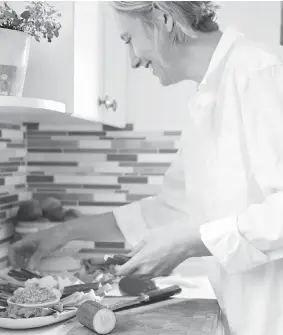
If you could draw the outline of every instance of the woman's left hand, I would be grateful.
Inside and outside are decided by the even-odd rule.
[[[132,257],[128,262],[121,266],[117,266],[116,271],[118,276],[131,276],[143,278],[152,278],[169,275],[178,265],[190,257],[198,257],[211,255],[202,242],[200,236],[199,229],[183,224],[171,224],[163,227],[150,230],[144,239],[135,248],[129,255]]]

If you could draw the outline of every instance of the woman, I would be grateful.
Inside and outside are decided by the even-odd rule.
[[[166,275],[187,258],[213,255],[215,260],[210,279],[221,307],[229,323],[230,331],[237,335],[283,335],[283,221],[283,128],[283,66],[279,58],[263,48],[247,40],[233,28],[221,33],[215,20],[215,8],[211,2],[148,2],[126,1],[112,3],[120,23],[122,38],[129,48],[133,67],[144,66],[150,68],[164,86],[187,80],[193,80],[199,83],[197,94],[189,105],[188,115],[181,138],[181,147],[174,162],[166,175],[163,190],[160,195],[117,209],[113,212],[63,225],[27,238],[13,245],[10,251],[11,260],[16,264],[35,264],[46,254],[72,239],[114,240],[125,236],[130,243],[137,246],[132,253],[132,259],[117,270],[118,274],[153,277]]]

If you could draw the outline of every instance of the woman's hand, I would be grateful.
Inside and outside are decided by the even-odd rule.
[[[116,267],[117,275],[122,276],[133,276],[145,278],[152,278],[169,275],[178,265],[190,257],[198,257],[211,255],[210,253],[201,240],[199,230],[198,228],[193,228],[184,224],[171,224],[166,226],[151,230],[149,232],[142,242],[139,243],[132,252],[128,255],[132,257],[126,264]]]
[[[68,243],[68,227],[63,223],[50,229],[42,231],[29,235],[21,240],[16,242],[9,246],[9,250],[8,255],[10,261],[13,267],[18,268],[24,268],[35,269],[38,264],[43,257],[48,255],[53,251],[59,248]]]

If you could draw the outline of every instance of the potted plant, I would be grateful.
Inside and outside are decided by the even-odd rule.
[[[22,96],[28,62],[31,41],[33,38],[38,42],[45,40],[52,42],[53,38],[58,37],[61,26],[59,22],[60,13],[54,7],[45,2],[37,1],[33,1],[28,3],[23,12],[18,13],[5,2],[4,5],[0,5],[0,44],[1,48],[0,57],[0,95],[13,96]]]

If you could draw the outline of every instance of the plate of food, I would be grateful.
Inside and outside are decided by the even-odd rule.
[[[87,300],[101,302],[106,294],[111,288],[110,284],[98,282],[92,283],[83,283],[80,279],[72,280],[68,277],[54,276],[47,276],[43,277],[37,276],[37,277],[26,280],[21,287],[9,284],[0,284],[0,296],[3,306],[0,306],[0,328],[13,329],[28,329],[42,327],[60,322],[74,317],[80,304]]]
[[[21,287],[16,290],[11,297],[8,298],[7,301],[8,306],[12,307],[35,308],[42,308],[53,307],[59,303],[62,295],[59,290],[47,287],[43,287],[39,285],[31,285],[26,287]]]
[[[7,311],[2,312],[0,311],[0,324],[0,328],[11,329],[29,329],[38,328],[50,325],[64,321],[69,319],[75,316],[77,309],[69,310],[65,310],[59,313],[57,313],[47,308],[27,309],[23,310],[23,309],[13,307]]]

